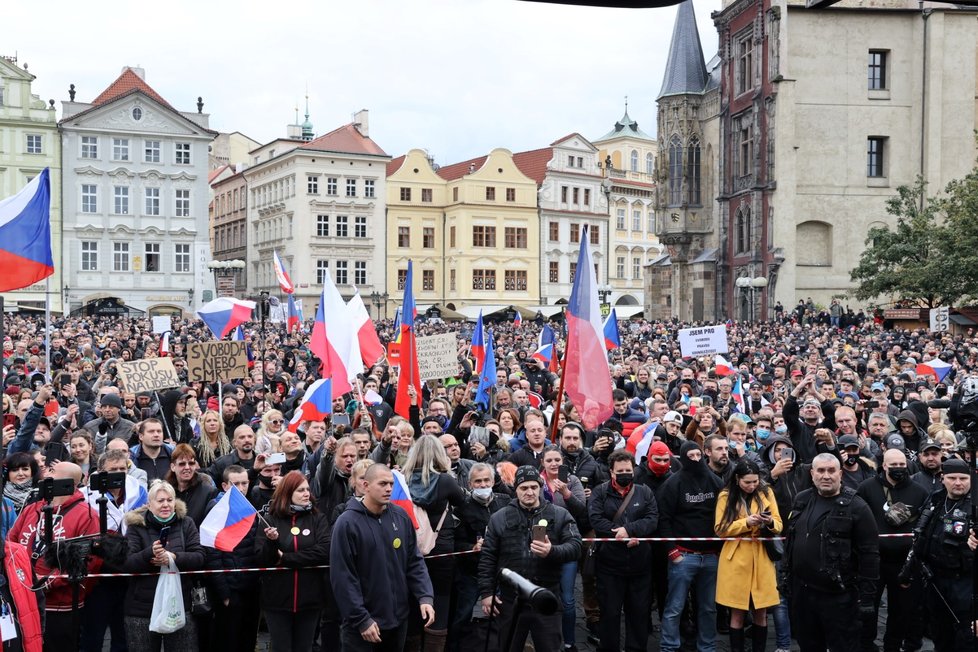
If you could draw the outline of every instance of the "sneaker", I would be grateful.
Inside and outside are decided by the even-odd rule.
[[[790,649],[784,648],[777,648],[773,651],[776,652],[790,652]]]

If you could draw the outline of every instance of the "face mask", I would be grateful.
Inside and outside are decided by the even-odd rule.
[[[853,454],[855,455],[851,455],[846,458],[845,463],[848,466],[854,466],[857,464],[858,460],[858,455]]]
[[[615,483],[621,487],[627,487],[631,485],[633,480],[633,473],[616,473],[615,476]]]
[[[477,488],[472,490],[472,497],[478,502],[486,506],[491,500],[493,496],[493,491],[491,487],[485,488]]]
[[[290,504],[290,510],[294,513],[301,513],[308,512],[312,510],[312,503],[305,505],[300,505]]]
[[[779,435],[786,434],[788,430],[786,425],[780,425],[775,428],[775,433]]]
[[[649,468],[655,475],[659,476],[663,475],[669,471],[671,467],[671,462],[658,462],[650,460],[648,463]]]
[[[756,436],[758,440],[763,441],[770,437],[771,431],[768,429],[757,428],[755,432],[755,436]]]
[[[895,484],[899,484],[905,481],[909,477],[909,473],[907,468],[898,467],[896,468],[891,468],[887,470],[887,473],[890,478]]]
[[[449,421],[446,415],[437,415],[433,417],[443,430],[447,427]]]

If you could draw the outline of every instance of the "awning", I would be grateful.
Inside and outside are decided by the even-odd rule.
[[[490,304],[488,305],[469,305],[458,309],[458,312],[465,316],[468,321],[476,321],[481,310],[484,319],[492,316],[497,318],[499,313],[503,313],[511,310],[518,311],[523,319],[532,319],[536,317],[537,309],[523,306],[496,304]]]
[[[416,307],[419,315],[426,314],[428,310],[434,307],[440,312],[440,318],[447,321],[455,321],[467,319],[466,315],[446,307],[440,304],[418,304]]]
[[[960,314],[951,314],[949,316],[950,320],[956,324],[963,326],[973,326],[978,325],[975,321],[964,315]]]
[[[617,317],[620,319],[629,319],[636,316],[640,316],[644,311],[644,307],[640,306],[625,306],[617,305],[613,307],[616,312]]]

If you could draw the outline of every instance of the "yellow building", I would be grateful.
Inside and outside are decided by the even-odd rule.
[[[438,303],[454,309],[470,306],[509,305],[537,305],[540,299],[539,254],[539,220],[537,206],[537,183],[521,171],[510,151],[498,147],[488,155],[435,170],[424,151],[414,149],[388,166],[388,285],[393,303],[399,303],[409,258],[414,261],[413,288],[417,304]]]

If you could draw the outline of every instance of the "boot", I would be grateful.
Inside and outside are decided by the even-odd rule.
[[[731,652],[744,652],[744,646],[745,640],[743,628],[735,628],[731,626],[729,628],[730,648]]]
[[[422,652],[444,652],[448,633],[447,629],[436,630],[428,629],[424,635],[424,647]]]
[[[767,639],[767,633],[768,629],[766,625],[762,626],[755,624],[753,625],[752,640],[752,652],[765,652],[765,648]]]

